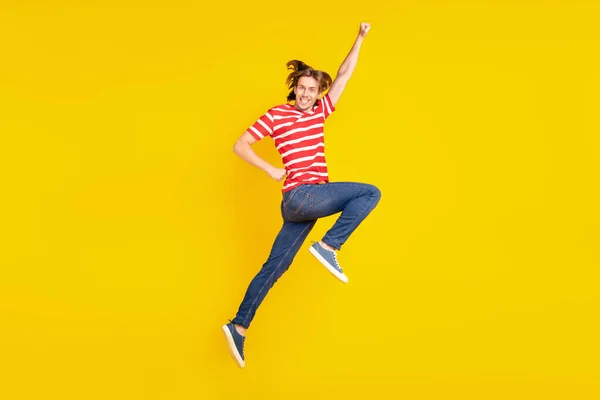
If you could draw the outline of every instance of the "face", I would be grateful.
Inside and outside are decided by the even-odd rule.
[[[315,103],[318,99],[320,95],[318,82],[315,78],[302,76],[299,80],[297,86],[293,89],[296,96],[295,104],[295,108],[302,111],[306,111],[312,109]]]

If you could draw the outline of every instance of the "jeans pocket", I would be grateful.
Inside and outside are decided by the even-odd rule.
[[[283,207],[289,212],[298,215],[302,216],[313,209],[314,205],[314,200],[312,194],[304,192],[299,188],[295,188],[285,194],[283,201]]]

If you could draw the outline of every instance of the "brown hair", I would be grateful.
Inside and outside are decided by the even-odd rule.
[[[332,79],[329,74],[323,71],[314,69],[300,60],[292,60],[286,63],[287,68],[293,70],[289,74],[286,80],[289,89],[292,89],[287,98],[288,101],[295,100],[296,98],[293,88],[297,86],[298,82],[301,77],[311,77],[317,80],[319,84],[319,92],[326,91],[332,83]]]

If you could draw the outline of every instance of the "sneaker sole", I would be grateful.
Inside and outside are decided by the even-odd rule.
[[[241,357],[238,352],[233,338],[229,329],[226,324],[222,328],[226,337],[228,344],[228,346],[230,353],[234,359],[238,364],[241,369],[245,366],[245,362]]]
[[[348,277],[343,274],[341,274],[331,266],[329,264],[318,252],[318,251],[314,249],[314,247],[310,246],[309,250],[313,256],[314,256],[326,267],[329,272],[337,278],[344,283],[348,283]]]

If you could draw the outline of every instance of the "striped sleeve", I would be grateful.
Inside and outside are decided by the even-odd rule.
[[[330,98],[328,92],[322,99],[323,103],[323,108],[324,116],[325,120],[329,115],[335,111],[335,108]]]
[[[257,140],[260,140],[267,136],[269,136],[273,133],[274,123],[274,119],[271,113],[273,111],[269,109],[269,111],[260,117],[253,125],[248,128],[248,132]]]

